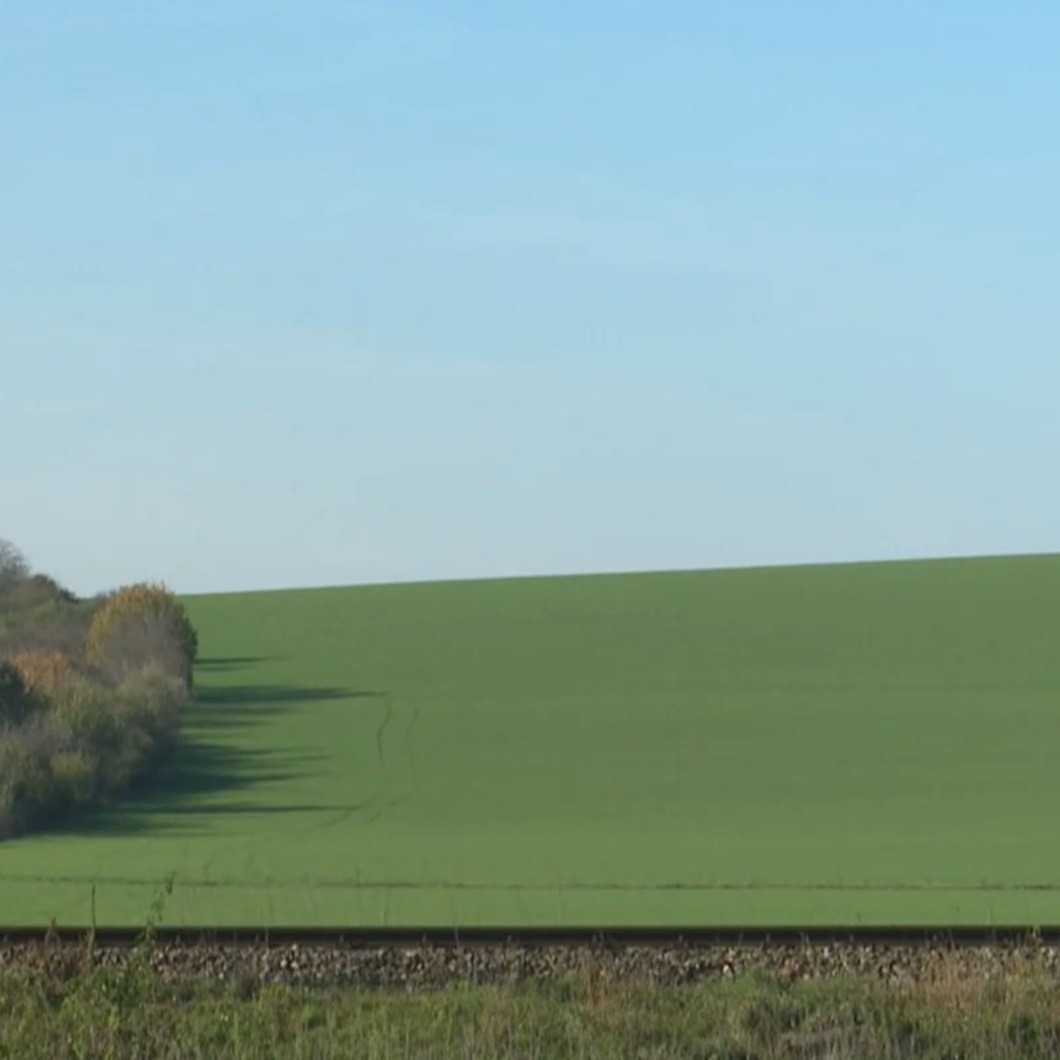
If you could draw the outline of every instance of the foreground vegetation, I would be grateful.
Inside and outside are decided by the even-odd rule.
[[[590,973],[566,979],[500,987],[462,986],[426,993],[261,986],[253,981],[167,983],[153,973],[147,953],[120,971],[71,968],[64,972],[0,971],[0,1056],[24,1059],[64,1057],[118,1058],[351,1057],[380,1060],[444,1058],[510,1060],[618,1060],[622,1058],[748,1060],[752,1058],[854,1060],[913,1058],[1013,1060],[1055,1057],[1060,1049],[1060,1001],[1055,980],[1032,968],[1015,977],[973,980],[945,971],[929,983],[898,985],[863,978],[789,985],[772,979],[736,979],[675,988],[605,980]]]
[[[136,924],[162,879],[175,877],[165,919],[174,924],[718,924],[923,923],[1046,924],[1060,922],[1060,845],[1056,841],[1056,807],[1060,802],[1060,652],[1056,652],[1055,615],[1060,602],[1060,557],[1025,558],[386,586],[191,597],[184,602],[204,646],[178,746],[147,790],[59,834],[39,834],[3,848],[0,900],[5,919],[27,923],[88,924],[94,883],[99,924]]]
[[[90,601],[80,601],[49,577],[31,573],[23,557],[10,545],[0,541],[0,839],[53,824],[77,810],[111,800],[127,791],[176,741],[181,711],[189,697],[196,636],[179,603],[160,586],[133,586]]]

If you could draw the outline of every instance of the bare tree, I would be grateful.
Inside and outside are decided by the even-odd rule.
[[[22,553],[11,543],[0,538],[0,592],[10,589],[29,575],[29,565]]]

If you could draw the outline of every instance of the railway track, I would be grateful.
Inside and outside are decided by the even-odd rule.
[[[155,927],[148,933],[157,946],[294,947],[333,947],[347,949],[425,948],[458,949],[505,948],[533,949],[555,947],[605,950],[629,948],[695,949],[703,948],[859,946],[905,948],[1009,947],[1025,945],[1060,946],[1060,925],[1038,926],[862,926],[766,927],[604,927],[578,928],[554,927],[382,928],[344,927]],[[114,927],[53,927],[0,926],[0,945],[55,944],[84,944],[90,936],[95,946],[130,947],[145,939],[144,928]]]

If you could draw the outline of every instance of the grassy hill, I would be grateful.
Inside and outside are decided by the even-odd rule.
[[[186,600],[203,652],[185,743],[152,789],[69,830],[6,843],[0,849],[0,922],[87,922],[93,885],[99,923],[140,923],[166,875],[175,879],[164,917],[170,922],[278,924],[1060,922],[1060,557],[1011,558],[363,587],[192,597]]]

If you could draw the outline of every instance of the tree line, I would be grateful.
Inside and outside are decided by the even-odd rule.
[[[0,839],[44,827],[83,807],[98,805],[123,793],[174,747],[184,707],[191,697],[198,637],[180,601],[161,584],[140,583],[81,600],[48,575],[34,572],[22,553],[9,542],[0,539]]]

